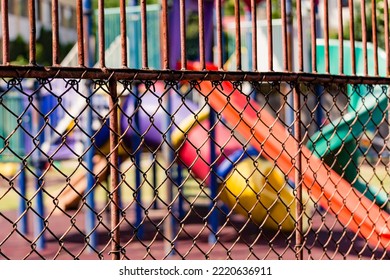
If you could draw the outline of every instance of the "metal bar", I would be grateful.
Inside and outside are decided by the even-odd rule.
[[[302,147],[301,114],[301,100],[300,95],[299,84],[293,89],[294,109],[294,115],[295,120],[294,125],[294,135],[296,139],[297,143],[297,153],[294,159],[295,161],[295,182],[296,204],[296,215],[297,219],[296,232],[296,239],[295,250],[296,258],[303,261],[303,245],[304,241],[303,232],[303,213],[302,176]]]
[[[339,20],[338,30],[339,50],[339,74],[343,74],[344,72],[344,53],[343,34],[343,21],[342,4],[342,0],[338,0],[338,22]]]
[[[236,61],[236,70],[242,70],[241,53],[241,35],[240,16],[240,1],[238,0],[234,0],[234,7],[235,27],[235,41]]]
[[[122,67],[127,67],[128,65],[127,42],[127,35],[126,16],[126,0],[121,0],[120,3],[120,19],[121,47],[121,61]]]
[[[98,38],[99,58],[99,62],[100,68],[105,68],[105,40],[104,21],[104,0],[99,0],[98,3]]]
[[[8,65],[10,61],[9,44],[9,28],[8,7],[8,0],[2,0],[1,5],[2,28],[2,47],[3,53],[2,60],[3,65]]]
[[[272,4],[271,0],[267,0],[266,4],[267,14],[267,30],[268,50],[268,69],[269,71],[273,71],[273,43],[272,16]]]
[[[302,9],[301,0],[296,0],[296,7],[297,25],[297,29],[298,49],[298,67],[299,67],[298,71],[302,71],[304,70],[303,51],[303,40],[302,21]]]
[[[32,66],[37,64],[36,59],[36,26],[35,7],[35,0],[30,0],[28,1],[29,21],[30,28],[29,39],[29,62]]]
[[[282,26],[282,42],[283,56],[282,54],[283,62],[283,69],[284,71],[288,71],[289,67],[288,62],[288,43],[287,24],[286,5],[286,0],[282,0],[281,2],[281,6]]]
[[[56,66],[60,64],[60,60],[59,35],[59,25],[58,4],[58,0],[53,0],[52,3],[52,54],[52,65]]]
[[[351,59],[351,71],[352,75],[356,75],[356,63],[355,48],[355,44],[354,25],[354,8],[353,4],[354,2],[353,0],[349,0],[349,10],[350,22],[349,20],[350,26],[350,39]]]
[[[255,0],[251,0],[251,15],[252,15],[251,19],[252,27],[251,26],[252,32],[252,57],[248,58],[252,61],[252,69],[253,71],[257,71],[258,69],[258,64],[257,59],[258,61],[257,42],[257,15],[256,2]]]
[[[222,20],[222,0],[216,0],[216,22],[217,42],[217,64],[219,69],[222,70],[224,61],[223,60],[223,38],[222,31],[223,33]]]
[[[199,23],[198,21],[199,35],[199,53],[200,67],[203,71],[204,70],[206,69],[205,52],[205,40],[204,21],[204,0],[199,0],[198,3],[198,15]]]
[[[330,73],[330,67],[329,48],[329,24],[328,5],[328,0],[324,0],[324,43],[325,63],[325,71],[326,73]]]
[[[180,0],[180,34],[181,54],[181,69],[186,69],[187,67],[187,55],[186,36],[186,9],[185,0]]]
[[[84,42],[83,13],[83,5],[82,0],[77,0],[76,12],[77,20],[77,31],[78,57],[78,62],[79,66],[84,66],[85,59],[84,52]]]
[[[384,34],[385,42],[386,60],[386,76],[389,76],[390,74],[390,57],[389,38],[389,13],[388,8],[389,10],[388,1],[389,0],[384,0]]]
[[[376,0],[371,0],[371,5],[372,25],[372,35],[373,51],[374,71],[374,75],[377,76],[379,75],[378,58],[378,51],[377,32],[377,17],[376,4]]]
[[[368,72],[367,51],[367,32],[366,15],[365,4],[365,0],[361,0],[361,17],[362,31],[362,35],[363,55],[363,75],[367,76]]]
[[[142,45],[141,50],[142,64],[142,68],[147,70],[148,66],[148,49],[147,30],[147,19],[146,4],[146,0],[141,0],[141,39]]]
[[[109,69],[71,67],[48,67],[26,66],[17,66],[13,65],[12,67],[8,66],[0,66],[0,75],[4,78],[13,78],[17,77],[30,78],[59,78],[92,79],[107,79],[114,76],[117,80],[124,79],[141,81],[144,80],[157,80],[178,81],[193,80],[216,81],[260,81],[288,81],[313,82],[324,83],[329,82],[351,84],[379,84],[390,85],[390,78],[370,76],[348,76],[312,73],[278,72],[251,72],[243,71],[239,72],[235,71],[194,71],[168,70],[155,70],[125,69],[121,68]]]
[[[312,67],[311,71],[315,73],[316,71],[317,73],[317,62],[316,58],[317,54],[316,49],[317,44],[316,43],[317,36],[316,25],[316,8],[317,10],[316,4],[316,0],[311,0],[311,10],[310,14],[311,30],[311,69]]]
[[[120,237],[119,202],[119,195],[118,191],[119,187],[119,163],[118,146],[119,141],[118,137],[119,133],[118,128],[118,104],[117,87],[117,83],[115,79],[109,79],[109,89],[110,93],[109,104],[110,114],[109,112],[110,126],[110,172],[111,182],[110,186],[111,204],[110,210],[111,214],[111,236],[112,240],[111,245],[111,252],[112,260],[119,260],[121,254]]]
[[[162,55],[162,68],[165,69],[169,69],[169,46],[168,25],[168,7],[167,0],[163,0],[161,1],[162,9]]]

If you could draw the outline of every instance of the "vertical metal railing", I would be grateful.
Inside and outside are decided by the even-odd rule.
[[[52,63],[53,66],[59,66],[60,62],[60,50],[59,46],[60,42],[59,37],[59,19],[58,4],[58,0],[54,0],[52,3],[52,9],[51,13],[52,19]]]

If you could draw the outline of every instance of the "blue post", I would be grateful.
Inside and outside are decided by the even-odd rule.
[[[23,234],[27,234],[29,229],[28,228],[28,220],[27,213],[25,213],[25,212],[27,208],[26,199],[27,195],[26,176],[26,169],[23,163],[21,163],[20,166],[21,170],[19,176],[19,183],[20,193],[21,195],[19,199],[18,212],[19,216],[23,215],[23,216],[20,221],[20,232]],[[21,148],[23,154],[22,156],[24,157],[26,153],[26,140],[25,133],[23,132],[22,131],[19,140],[19,144]],[[24,109],[25,107],[25,103],[24,105],[25,100],[23,97],[20,101],[23,106]],[[29,121],[27,121],[27,124],[32,123]]]
[[[138,93],[138,88],[136,85],[134,88],[135,99],[134,97],[134,108],[135,112],[134,117],[134,128],[135,132],[133,138],[132,145],[132,149],[134,152],[135,168],[136,166],[135,175],[136,201],[135,209],[136,211],[135,226],[137,230],[136,235],[142,239],[144,234],[144,231],[142,223],[143,216],[142,199],[142,195],[141,186],[142,182],[141,163],[141,158],[142,152],[139,148],[141,141],[140,136],[140,120],[138,110],[137,108],[141,106],[141,100]]]
[[[184,201],[183,185],[182,187],[183,180],[183,176],[182,171],[183,173],[183,168],[181,164],[179,162],[177,165],[176,171],[177,169],[176,179],[176,183],[178,187],[179,185],[178,192],[179,190],[178,203],[178,213],[179,219],[180,219],[184,218],[185,214],[184,208],[184,204],[185,200]]]
[[[95,204],[94,191],[95,179],[92,173],[94,166],[93,162],[94,150],[91,138],[94,133],[92,127],[93,118],[92,114],[92,110],[89,106],[86,111],[86,123],[87,125],[86,130],[87,138],[85,142],[85,146],[89,149],[85,156],[86,164],[88,171],[86,176],[87,180],[86,197],[86,202],[88,206],[86,209],[86,235],[89,236],[89,250],[95,249],[98,243],[97,236],[95,230],[96,223]],[[85,63],[87,67],[93,67],[93,62],[91,48],[89,42],[92,32],[92,5],[91,0],[83,0],[83,10],[84,16],[87,20],[86,29],[86,55],[87,59],[86,63]],[[90,106],[92,106],[92,95],[90,81],[87,84],[88,95],[90,99],[89,102]]]
[[[218,188],[217,177],[216,173],[217,169],[215,165],[216,157],[217,159],[216,152],[216,146],[212,139],[216,139],[215,129],[212,129],[216,122],[216,114],[214,110],[210,109],[209,119],[210,125],[210,187],[209,185],[210,191],[210,196],[212,200],[210,204],[210,209],[211,213],[209,219],[210,225],[212,232],[209,236],[209,243],[213,244],[217,241],[216,234],[214,234],[218,231],[219,225],[219,218],[218,211],[216,208],[217,204],[216,199],[218,192]]]
[[[158,202],[156,198],[156,189],[155,189],[158,184],[157,171],[157,163],[156,165],[157,155],[155,154],[153,154],[152,157],[153,162],[152,165],[153,180],[154,198],[155,199],[153,203],[153,209],[158,209]]]
[[[42,177],[44,167],[44,163],[41,152],[37,149],[32,157],[33,164],[35,167],[35,175],[36,179],[35,190],[36,190],[35,201],[33,208],[35,212],[34,219],[34,234],[37,239],[36,245],[38,250],[41,250],[45,248],[45,242],[44,231],[45,227],[44,220],[44,207],[42,186],[44,181]],[[36,138],[34,140],[34,146],[39,147],[41,143],[44,143],[44,135],[43,131],[39,132],[43,126],[43,119],[40,114],[43,110],[42,105],[42,98],[39,90],[37,90],[35,94],[36,94],[36,106],[38,112],[34,112],[33,119],[33,134]],[[38,238],[39,234],[41,236]]]
[[[164,229],[167,238],[170,243],[170,247],[166,246],[166,251],[170,250],[169,251],[169,255],[172,256],[176,254],[175,250],[172,250],[173,242],[177,227],[177,223],[174,217],[176,210],[176,208],[173,203],[174,199],[174,194],[173,189],[174,185],[173,182],[174,178],[172,173],[172,169],[167,171],[168,183],[167,188],[168,186],[168,203],[172,203],[171,211],[171,215],[169,215],[168,219],[168,223],[169,229],[165,228]],[[167,128],[166,135],[166,139],[167,143],[164,143],[164,150],[165,155],[164,156],[167,162],[166,166],[171,166],[175,159],[175,152],[171,148],[171,139],[172,129],[168,129],[170,126],[172,120],[171,115],[172,117],[172,102],[171,91],[167,91],[166,106],[167,110],[166,123],[165,127]]]
[[[18,216],[24,215],[23,216],[20,221],[20,225],[19,229],[22,234],[27,234],[28,232],[28,222],[27,213],[25,213],[26,209],[27,209],[26,204],[27,191],[26,184],[26,172],[23,164],[20,164],[21,171],[19,175],[19,186],[21,197],[20,195],[19,201],[18,212]],[[23,136],[22,139],[24,138]]]

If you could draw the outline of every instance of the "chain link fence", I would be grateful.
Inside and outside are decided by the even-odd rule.
[[[103,259],[117,253],[122,259],[161,259],[168,258],[203,259],[294,259],[301,255],[304,259],[387,258],[388,237],[386,231],[389,207],[388,138],[389,131],[387,86],[352,82],[314,79],[309,82],[283,77],[265,76],[257,82],[238,74],[233,81],[207,79],[207,74],[199,80],[187,79],[188,74],[181,73],[182,79],[117,79],[113,71],[110,79],[22,78],[2,79],[0,100],[3,123],[1,129],[1,170],[0,221],[2,230],[0,236],[1,259]],[[88,155],[93,152],[93,169],[88,168]],[[291,95],[295,97],[295,106],[288,102]]]
[[[265,1],[264,20],[258,20],[255,1],[247,2],[247,19],[244,25],[239,1],[234,1],[234,16],[230,21],[222,16],[222,1],[201,1],[186,7],[184,1],[162,2],[149,8],[143,0],[138,8],[126,8],[126,1],[119,1],[119,9],[106,11],[103,1],[99,0],[97,12],[93,14],[90,1],[77,0],[74,4],[77,41],[66,66],[59,62],[60,7],[57,1],[52,1],[52,66],[37,66],[36,15],[42,12],[33,0],[26,5],[29,25],[29,65],[17,66],[10,61],[10,33],[7,0],[2,0],[2,63],[0,73],[0,259],[389,259],[390,233],[389,218],[390,206],[388,86],[390,48],[387,39],[381,51],[375,35],[368,44],[366,22],[362,21],[362,42],[357,44],[352,31],[348,42],[344,40],[342,2],[336,11],[339,19],[336,41],[329,38],[328,0],[319,13],[316,1],[307,2],[304,10],[299,0],[293,6],[296,20],[291,24],[285,0],[272,7],[272,1]],[[380,29],[388,39],[387,0],[377,24],[376,1],[371,1],[373,35]],[[92,67],[92,33],[96,28],[96,65]],[[196,30],[198,48],[193,48],[194,38],[187,38],[186,30]],[[355,21],[353,1],[349,1],[350,23]],[[361,18],[366,19],[367,1],[362,1]],[[189,49],[200,61],[192,62],[187,58]],[[303,25],[310,21],[311,29],[304,33]],[[318,27],[323,27],[323,39],[317,35]],[[321,18],[323,26],[315,26]],[[96,17],[94,29],[92,15]]]

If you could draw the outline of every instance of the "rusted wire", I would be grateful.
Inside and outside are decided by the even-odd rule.
[[[3,65],[8,65],[10,61],[9,44],[9,28],[8,7],[8,0],[2,0],[1,3],[2,26],[2,49],[3,53],[2,60]]]
[[[384,3],[384,39],[385,43],[386,61],[386,76],[389,76],[390,74],[390,56],[389,37],[389,15],[388,8],[389,8],[387,0],[385,0]]]
[[[223,41],[222,12],[222,0],[216,0],[216,21],[217,41],[217,64],[219,69],[222,70],[223,68],[224,61],[223,60]]]
[[[240,21],[241,23],[240,12],[240,2],[239,0],[235,0],[234,3],[234,9],[235,29],[235,44],[236,64],[236,70],[242,70],[241,51],[241,26]]]
[[[142,68],[147,69],[148,67],[148,49],[147,30],[147,26],[146,7],[146,0],[141,0],[141,36],[142,46],[141,50],[142,62]]]
[[[301,0],[297,0],[296,3],[296,7],[297,27],[297,31],[298,51],[298,71],[303,71],[304,69],[303,49],[303,35],[302,16],[302,11]]]
[[[199,56],[200,66],[201,70],[205,70],[206,68],[205,45],[205,32],[204,27],[205,29],[204,16],[204,0],[199,0],[198,3],[198,18],[199,38]]]
[[[105,68],[105,38],[104,21],[105,23],[104,14],[104,0],[99,0],[98,3],[98,40],[99,62],[100,68]]]
[[[122,67],[127,67],[128,65],[127,44],[127,26],[126,22],[127,18],[126,13],[126,0],[121,0],[120,3],[120,24],[121,44],[121,61]]]
[[[297,153],[294,158],[295,176],[296,187],[295,191],[296,201],[296,215],[297,219],[296,234],[296,246],[295,250],[296,258],[300,260],[303,260],[304,231],[303,220],[303,191],[302,180],[303,176],[302,161],[302,143],[301,114],[301,97],[302,95],[299,88],[299,83],[293,90],[294,94],[293,98],[294,102],[294,135],[296,139],[297,143]]]
[[[349,3],[349,12],[350,22],[349,26],[350,26],[349,30],[350,36],[350,40],[351,58],[351,71],[352,75],[355,75],[356,73],[355,51],[355,47],[354,22],[354,2],[353,0],[349,0],[348,5]]]
[[[185,0],[180,0],[180,35],[181,55],[181,68],[186,70],[187,66],[187,53],[186,34],[186,9]]]
[[[252,56],[251,58],[252,62],[252,66],[254,68],[249,70],[257,71],[258,69],[258,59],[257,52],[258,54],[257,47],[257,11],[256,2],[255,0],[251,0],[251,24],[252,42],[251,40],[252,48]]]
[[[288,23],[286,8],[286,0],[282,0],[281,3],[281,7],[282,27],[282,47],[283,53],[282,57],[283,63],[283,70],[286,71],[289,69],[289,54],[288,31],[287,32],[288,26],[287,27]]]
[[[78,62],[79,66],[84,66],[85,64],[85,59],[84,50],[85,52],[84,45],[84,31],[83,12],[83,5],[82,0],[77,0],[76,12],[77,16],[77,35],[78,55]]]
[[[323,28],[324,36],[324,45],[325,63],[325,71],[326,73],[330,73],[330,66],[329,47],[329,23],[328,0],[324,0],[323,2],[324,12],[324,24]]]
[[[169,45],[168,24],[168,7],[167,0],[163,0],[161,1],[162,9],[162,59],[162,68],[165,69],[169,69],[169,65],[170,61],[169,56]]]
[[[368,66],[367,43],[367,28],[366,15],[366,11],[365,0],[361,0],[360,4],[361,6],[361,18],[362,32],[363,58],[363,75],[368,75]]]
[[[109,88],[110,94],[109,101],[110,117],[109,115],[110,123],[110,175],[111,179],[110,186],[111,186],[110,193],[111,205],[110,209],[111,215],[111,227],[112,231],[111,233],[112,241],[111,245],[112,255],[112,260],[120,260],[120,248],[121,250],[120,241],[119,214],[120,209],[119,208],[120,203],[119,190],[119,175],[120,177],[119,168],[118,137],[119,133],[118,128],[119,121],[118,120],[118,105],[117,82],[113,79],[109,79]]]
[[[52,18],[52,65],[57,67],[60,63],[60,57],[59,36],[59,25],[58,4],[58,0],[53,0],[52,5],[52,12],[51,10]]]
[[[374,73],[375,77],[379,75],[378,56],[378,49],[377,30],[377,16],[376,1],[374,0],[372,0],[371,3],[372,24],[372,33],[373,53]]]
[[[30,27],[29,42],[29,63],[32,65],[36,65],[36,24],[35,1],[33,0],[28,0],[28,5],[29,23]]]
[[[315,0],[311,0],[310,3],[310,7],[311,7],[310,11],[311,35],[311,64],[312,72],[316,73],[317,71],[317,43],[316,41],[317,37],[317,33],[316,29],[317,25],[316,20],[316,9],[317,9]]]

